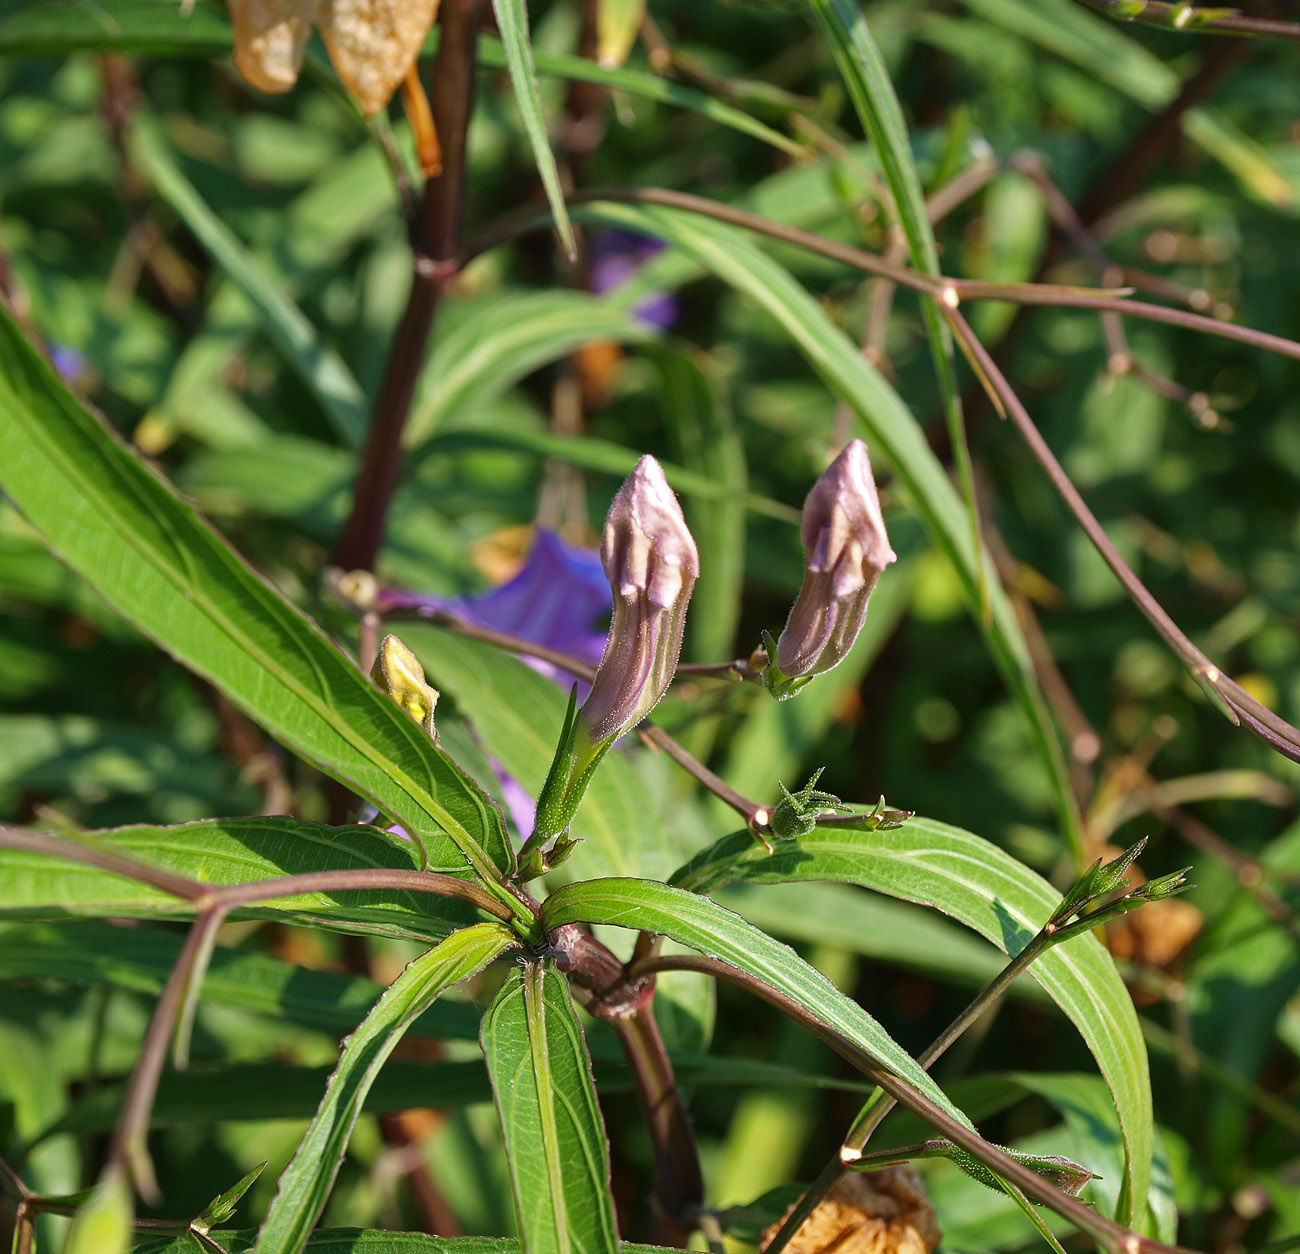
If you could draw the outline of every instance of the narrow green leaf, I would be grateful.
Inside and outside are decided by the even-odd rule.
[[[278,1120],[310,1120],[317,1111],[333,1069],[270,1063],[236,1063],[216,1066],[200,1065],[183,1072],[168,1071],[161,1080],[149,1123],[155,1128],[226,1122]],[[375,1078],[364,1105],[371,1114],[393,1113],[417,1107],[451,1108],[491,1101],[491,1091],[480,1060],[431,1063],[390,1060]],[[99,1132],[112,1130],[125,1094],[125,1082],[105,1085],[80,1098],[64,1117],[40,1133],[40,1139],[66,1132]]]
[[[818,20],[830,38],[839,69],[864,128],[876,150],[905,237],[912,266],[921,273],[940,275],[937,247],[927,212],[922,184],[913,159],[901,107],[858,0],[808,0]],[[973,549],[978,563],[977,578],[981,616],[986,616],[990,573],[981,542],[974,482],[953,361],[953,342],[946,325],[933,301],[922,297],[921,308],[968,517]]]
[[[439,335],[418,380],[411,413],[402,437],[407,448],[419,446],[458,413],[470,412],[505,391],[529,373],[592,340],[614,340],[624,344],[653,340],[656,332],[628,312],[610,307],[609,303],[582,291],[511,291],[477,301],[449,333]]]
[[[105,0],[91,5],[82,0],[20,0],[5,5],[0,15],[0,56],[61,54],[81,50],[138,52],[145,55],[215,57],[227,55],[231,47],[231,29],[224,6],[213,0],[199,0],[187,14],[181,5],[153,0]]]
[[[608,1146],[591,1076],[590,1060],[565,979],[546,963],[527,962],[515,969],[484,1016],[481,1037],[505,1141],[520,1233],[526,1254],[617,1254],[620,1246],[610,1186]]]
[[[249,251],[207,205],[176,164],[155,124],[139,121],[128,137],[132,155],[149,177],[157,191],[185,223],[229,280],[235,284],[258,311],[263,327],[314,396],[344,443],[355,448],[362,444],[368,424],[368,404],[359,384],[339,355],[323,343],[308,319]]]
[[[354,1125],[376,1076],[408,1027],[441,993],[471,976],[515,944],[515,935],[498,923],[482,922],[455,933],[407,966],[354,1033],[345,1042],[318,1111],[290,1162],[280,1177],[277,1192],[258,1237],[256,1254],[298,1254],[304,1247],[323,1210]]]
[[[520,115],[552,213],[560,240],[570,259],[576,259],[576,246],[561,187],[558,169],[549,143],[530,40],[526,0],[492,0],[506,62]]]
[[[544,430],[487,430],[466,428],[446,431],[432,437],[421,451],[427,454],[479,448],[502,448],[528,451],[578,467],[607,474],[621,480],[631,472],[642,453],[591,435],[567,436]],[[661,466],[670,484],[678,493],[711,501],[729,501],[733,494],[730,488],[694,471],[661,460]],[[753,492],[743,492],[738,499],[750,511],[798,525],[800,511],[773,499]]]
[[[1010,602],[996,580],[987,583],[988,618],[981,612],[980,568],[989,558],[975,547],[960,501],[917,421],[894,390],[864,358],[855,345],[790,273],[752,244],[739,229],[694,215],[658,207],[601,202],[575,207],[575,216],[662,238],[754,302],[776,321],[832,389],[854,408],[872,451],[888,462],[934,542],[949,559],[960,580],[967,603],[1001,674],[1023,710],[1050,781],[1064,838],[1074,853],[1081,848],[1079,819],[1057,733],[1038,687],[1031,660]]]
[[[522,1245],[518,1240],[480,1237],[444,1238],[421,1234],[350,1228],[317,1230],[303,1248],[313,1254],[526,1254]],[[137,1254],[196,1254],[194,1241],[186,1235],[137,1247]],[[248,1254],[253,1248],[255,1234],[251,1231],[217,1231],[211,1234],[229,1254]],[[622,1247],[626,1254],[672,1254],[660,1247],[628,1243]]]
[[[316,871],[373,868],[421,870],[423,857],[413,842],[370,826],[334,827],[273,815],[257,818],[207,820],[167,827],[136,826],[84,834],[79,840],[155,868],[164,868],[220,887]],[[193,905],[149,885],[81,863],[36,853],[0,848],[0,916],[12,918],[191,916]],[[438,939],[454,926],[477,918],[472,908],[436,895],[368,890],[303,894],[248,908],[243,914],[264,917],[293,917],[342,930]],[[431,834],[426,845],[430,870],[461,877],[470,875],[463,858],[448,838]]]
[[[57,554],[114,608],[197,674],[211,681],[276,738],[371,800],[415,835],[445,833],[482,877],[493,883],[514,864],[502,817],[486,795],[304,616],[247,566],[206,521],[70,395],[46,362],[32,349],[7,313],[0,311],[0,410],[5,422],[5,456],[0,463],[0,485]]]
[[[179,955],[184,936],[169,928],[133,927],[79,920],[73,921],[0,925],[0,978],[67,981],[78,985],[100,985],[156,997],[161,991]],[[383,987],[367,978],[323,970],[309,970],[262,953],[218,947],[214,952],[203,983],[202,1004],[236,1008],[338,1036],[353,1030],[381,993]],[[440,999],[411,1028],[415,1034],[436,1039],[477,1040],[480,1016],[473,1006],[460,1002]]]
[[[789,947],[766,935],[742,918],[705,897],[654,881],[634,879],[590,880],[562,888],[545,901],[542,919],[548,933],[567,923],[602,924],[663,934],[693,949],[751,973],[794,1000],[809,1013],[962,1121],[969,1123],[926,1072],[888,1035],[878,1022]]]
[[[766,883],[828,880],[856,884],[896,898],[931,906],[969,926],[1012,956],[1035,935],[1060,902],[1060,893],[1001,849],[970,833],[930,820],[912,818],[900,829],[864,833],[822,825],[809,836],[781,844],[770,857],[744,832],[730,836],[693,858],[672,880],[697,892],[713,892],[727,882]],[[1104,947],[1093,936],[1081,936],[1052,949],[1032,965],[1029,972],[1067,1014],[1084,1038],[1112,1095],[1128,1151],[1126,1170],[1130,1194],[1139,1200],[1147,1196],[1154,1133],[1148,1059],[1131,998]],[[1135,1204],[1125,1223],[1139,1212]]]

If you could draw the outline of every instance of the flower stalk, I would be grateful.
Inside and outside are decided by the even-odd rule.
[[[698,552],[680,507],[658,463],[649,455],[642,457],[613,500],[603,532],[601,560],[613,594],[613,621],[585,703],[577,709],[574,689],[548,777],[538,801],[536,825],[520,853],[521,878],[534,878],[563,861],[576,845],[566,834],[596,767],[618,738],[644,719],[663,696],[674,673],[680,652],[686,612],[699,569]]]

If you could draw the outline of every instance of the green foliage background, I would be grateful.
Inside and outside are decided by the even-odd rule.
[[[410,173],[410,140],[398,109],[366,126],[316,47],[293,94],[260,97],[233,73],[223,5],[201,0],[187,16],[170,0],[0,0],[0,282],[6,307],[62,365],[69,388],[137,446],[277,589],[353,649],[357,625],[322,590],[409,281],[410,249],[387,148]],[[644,451],[665,463],[704,555],[683,661],[741,658],[783,621],[803,570],[795,512],[849,419],[836,393],[853,395],[884,431],[892,403],[822,326],[859,338],[877,288],[843,264],[666,210],[601,202],[571,211],[580,232],[634,224],[670,242],[624,289],[593,297],[544,229],[482,254],[450,283],[418,386],[379,574],[444,597],[484,590],[492,546],[537,518],[591,541],[617,484]],[[1149,836],[1148,875],[1193,862],[1203,929],[1172,967],[1121,962],[1151,1048],[1156,1120],[1154,1227],[1200,1249],[1256,1248],[1300,1231],[1296,767],[1223,719],[1143,621],[959,358],[974,486],[1012,606],[1027,601],[1080,716],[1061,742],[1092,728],[1099,754],[1070,761],[1088,851]],[[1034,152],[1114,262],[1249,326],[1300,339],[1296,45],[1122,26],[1069,0],[880,0],[865,7],[926,195],[989,158]],[[1115,374],[1115,345],[1088,310],[963,307],[1114,541],[1168,612],[1220,665],[1285,717],[1300,708],[1300,392],[1295,361],[1183,329],[1125,321],[1136,370]],[[767,803],[823,765],[822,786],[856,802],[888,801],[977,834],[1059,885],[1070,879],[1073,842],[1030,724],[969,607],[971,572],[953,566],[970,526],[923,448],[954,465],[944,399],[917,298],[899,293],[880,345],[887,378],[921,426],[878,462],[898,565],[882,580],[854,655],[793,702],[689,679],[655,715],[736,789]],[[0,818],[44,830],[168,824],[287,810],[307,821],[330,817],[329,753],[304,742],[283,702],[246,715],[213,685],[206,640],[168,656],[104,605],[10,504],[0,501]],[[656,2],[650,9],[675,61],[665,76],[639,44],[620,72],[581,63],[583,5],[557,0],[530,9],[541,102],[564,177],[580,190],[631,185],[689,191],[879,253],[894,247],[883,172],[832,54],[836,4]],[[371,941],[288,925],[338,907],[318,900],[271,918],[230,923],[198,1009],[191,1072],[164,1079],[152,1147],[169,1216],[198,1213],[216,1190],[268,1159],[238,1217],[259,1222],[318,1102],[344,1034],[439,925],[396,922]],[[64,1193],[89,1184],[179,932],[50,916],[96,910],[33,905],[9,862],[0,872],[0,1152],[38,1189]],[[862,1081],[827,1050],[733,991],[681,974],[662,980],[661,1017],[694,1109],[711,1202],[730,1207],[815,1173],[862,1101]],[[513,1233],[514,1206],[477,1040],[479,1017],[509,965],[430,1008],[371,1090],[324,1217],[328,1226],[418,1227],[425,1218],[393,1159],[406,1128],[462,1233]],[[992,947],[915,896],[858,884],[731,885],[718,898],[798,950],[914,1055],[1000,966]],[[1082,1037],[1027,980],[938,1067],[937,1080],[990,1139],[1100,1163],[1099,1208],[1113,1212],[1123,1171],[1113,1107]],[[544,776],[563,696],[477,644],[422,626],[409,633],[437,688],[443,748],[489,789],[488,751],[534,790]],[[590,799],[572,875],[663,877],[737,823],[665,759],[642,751],[609,760]],[[940,271],[965,278],[1098,285],[1103,274],[1051,226],[1040,190],[1008,167],[936,227]],[[464,232],[471,236],[508,210],[545,204],[499,41],[484,37],[466,177]],[[612,1035],[588,1023],[624,1235],[644,1236],[650,1154]],[[941,1163],[924,1169],[950,1251],[1022,1249],[1041,1239],[1015,1206]],[[584,396],[582,437],[554,428],[556,398],[576,385],[575,350],[612,340],[620,360]],[[98,487],[90,460],[44,507],[72,538]],[[638,294],[670,288],[681,308],[664,333],[632,316]],[[382,713],[343,728],[362,754],[409,729]],[[816,322],[765,269],[773,260],[813,294]],[[428,814],[417,786],[396,785],[380,804]],[[0,410],[0,459],[20,448],[17,409]],[[1210,828],[1235,855],[1188,848],[1188,823]],[[5,400],[26,368],[6,349]],[[576,74],[610,88],[584,98]],[[424,1124],[391,1115],[436,1107]]]

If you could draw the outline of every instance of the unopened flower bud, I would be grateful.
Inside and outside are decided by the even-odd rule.
[[[614,499],[604,529],[601,558],[614,595],[613,621],[604,651],[580,718],[592,743],[615,737],[642,720],[659,701],[674,674],[680,650],[687,605],[699,570],[698,552],[678,503],[654,457],[643,456]]]
[[[382,642],[371,673],[374,680],[390,697],[400,707],[432,737],[436,739],[434,724],[434,711],[440,694],[427,683],[422,666],[411,651],[394,635],[387,635]]]
[[[770,684],[777,696],[789,696],[798,685],[785,685],[785,680],[806,679],[834,668],[847,655],[864,623],[869,598],[884,567],[896,560],[887,536],[866,446],[861,440],[852,441],[815,483],[803,507],[801,533],[806,555],[805,579],[771,659],[780,675],[777,684]]]

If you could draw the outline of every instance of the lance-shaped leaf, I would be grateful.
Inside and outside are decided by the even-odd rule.
[[[443,832],[480,875],[495,884],[514,864],[502,816],[481,789],[335,647],[318,628],[245,563],[196,511],[69,394],[47,363],[32,349],[7,313],[0,311],[0,414],[4,415],[5,455],[0,461],[0,485],[61,558],[114,608],[201,677],[211,681],[276,738],[374,802],[415,836]]]
[[[732,882],[770,884],[803,881],[833,881],[856,884],[892,897],[937,908],[970,927],[1011,956],[1019,952],[1060,905],[1061,895],[1037,874],[994,845],[966,831],[930,820],[912,817],[901,829],[860,831],[825,823],[800,840],[781,843],[770,857],[744,832],[732,834],[696,856],[673,876],[673,883],[701,892],[713,892]],[[1109,955],[1095,937],[1078,936],[1037,958],[1028,971],[1075,1024],[1096,1060],[1118,1114],[1127,1153],[1125,1176],[1128,1196],[1139,1199],[1147,1196],[1154,1131],[1147,1053],[1131,999]],[[1126,1202],[1125,1223],[1141,1215],[1141,1204]]]
[[[565,979],[546,963],[528,963],[516,968],[484,1016],[481,1037],[504,1136],[523,1248],[529,1254],[599,1254],[619,1251],[620,1245],[611,1195],[608,1146],[591,1076],[590,1060]]]
[[[135,826],[83,834],[78,842],[150,867],[223,887],[322,871],[421,870],[419,848],[399,835],[364,826],[329,827],[280,815],[241,819],[216,819],[165,827]],[[97,917],[189,917],[193,912],[192,903],[141,880],[127,877],[69,858],[0,846],[0,917],[18,918]],[[325,928],[438,940],[452,928],[475,920],[473,908],[441,896],[396,890],[337,891],[294,894],[244,908],[245,913],[282,919],[287,916]],[[451,841],[430,837],[428,870],[465,878],[470,872]],[[68,841],[69,853],[78,846]]]
[[[545,902],[542,919],[548,933],[567,923],[604,924],[661,934],[759,978],[798,1004],[806,1013],[894,1073],[969,1127],[969,1121],[949,1100],[935,1082],[871,1015],[837,988],[829,979],[790,948],[706,897],[652,881],[636,879],[605,879],[582,882],[560,889]]]
[[[549,143],[530,41],[526,0],[493,0],[493,6],[515,97],[534,158],[555,222],[560,241],[571,259],[576,257],[576,246],[555,159]]]
[[[278,1190],[258,1237],[257,1254],[299,1254],[321,1215],[342,1159],[352,1130],[373,1081],[408,1027],[442,992],[473,975],[517,942],[512,932],[497,923],[479,923],[457,932],[411,963],[381,997],[358,1029],[347,1038],[318,1110],[293,1157],[279,1179]]]

